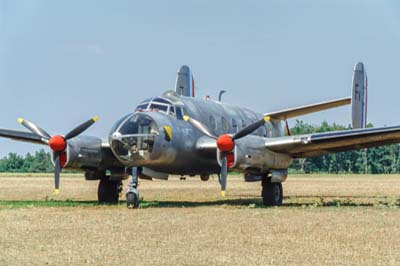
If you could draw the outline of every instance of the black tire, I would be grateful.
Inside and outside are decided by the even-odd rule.
[[[268,182],[263,182],[262,192],[263,204],[266,206],[281,206],[283,201],[283,191],[282,184],[280,183],[273,183],[266,181]]]
[[[139,206],[139,201],[138,197],[135,193],[131,192],[130,192],[126,194],[126,198],[127,208],[138,208]]]
[[[98,188],[98,202],[101,203],[112,204],[116,204],[118,203],[119,195],[121,191],[121,181],[112,181],[107,177],[105,177],[100,180]]]

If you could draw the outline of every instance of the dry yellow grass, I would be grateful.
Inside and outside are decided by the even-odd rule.
[[[0,205],[0,265],[115,265],[120,264],[141,265],[400,265],[400,210],[397,203],[400,193],[400,176],[291,176],[285,184],[285,206],[278,208],[260,208],[260,183],[244,183],[240,178],[229,178],[228,199],[221,201],[217,180],[202,182],[197,179],[162,181],[141,181],[140,189],[145,201],[161,201],[158,206],[136,210],[127,210],[123,204],[116,206],[93,206],[79,205],[80,201],[96,201],[97,182],[85,181],[81,178],[62,176],[61,194],[57,199],[70,199],[78,202],[77,207],[54,207],[26,206],[12,207],[12,203]],[[53,180],[49,177],[11,177],[1,176],[0,181],[0,201],[15,200],[41,200],[52,197]],[[340,202],[342,207],[321,207],[321,202]]]

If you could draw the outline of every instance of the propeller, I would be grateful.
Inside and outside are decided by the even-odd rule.
[[[228,156],[231,155],[235,145],[235,141],[248,135],[270,120],[271,119],[269,116],[265,116],[261,119],[240,130],[232,136],[228,134],[223,134],[218,137],[213,134],[208,127],[203,124],[199,121],[195,119],[188,116],[185,116],[182,118],[200,131],[204,134],[212,138],[216,139],[217,148],[222,153],[221,164],[220,180],[221,188],[221,195],[225,196],[226,185],[227,181],[228,169]]]
[[[54,153],[54,163],[55,165],[54,170],[55,190],[54,194],[59,194],[60,173],[65,162],[65,150],[67,146],[67,141],[79,135],[86,130],[96,122],[99,118],[97,115],[74,128],[64,136],[58,135],[51,136],[44,130],[30,121],[20,118],[19,117],[18,122],[34,134],[40,137],[42,142],[48,145]]]

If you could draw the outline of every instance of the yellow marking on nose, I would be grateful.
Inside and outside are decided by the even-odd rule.
[[[171,141],[173,136],[172,134],[172,130],[170,126],[165,126],[163,127],[166,135],[166,137],[168,141]]]

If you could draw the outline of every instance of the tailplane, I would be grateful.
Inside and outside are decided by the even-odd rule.
[[[367,124],[367,92],[368,84],[366,71],[363,63],[360,62],[355,65],[354,70],[353,78],[352,97],[352,125],[353,129],[360,128],[365,128]]]

